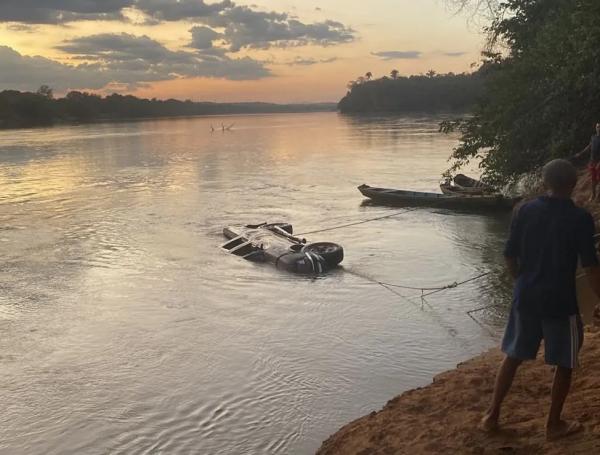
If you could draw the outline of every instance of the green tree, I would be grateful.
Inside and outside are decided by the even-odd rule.
[[[506,13],[494,21],[488,30],[491,48],[484,54],[484,62],[480,71],[486,74],[487,85],[482,98],[469,119],[441,125],[444,131],[458,129],[461,134],[460,144],[454,151],[452,172],[475,158],[480,159],[485,178],[490,181],[499,183],[515,179],[521,174],[534,170],[552,158],[569,156],[583,148],[589,141],[593,125],[600,117],[600,13],[600,2],[596,0],[505,0],[502,5]]]
[[[51,88],[47,85],[41,85],[37,92],[38,96],[39,95],[50,100],[52,100],[54,97],[53,93],[53,89]]]
[[[395,80],[398,78],[399,72],[398,70],[394,69],[390,72],[390,74],[391,78]]]

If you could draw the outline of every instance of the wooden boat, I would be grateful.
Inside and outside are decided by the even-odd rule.
[[[457,174],[453,180],[455,185],[462,188],[478,188],[492,192],[496,191],[496,189],[487,184],[480,181],[467,176],[463,174]]]
[[[449,183],[440,183],[440,189],[443,194],[452,195],[487,195],[494,194],[494,192],[484,188],[478,187],[463,187]]]
[[[480,181],[467,176],[463,174],[458,174],[453,179],[453,181],[449,180],[444,183],[440,184],[441,193],[453,195],[459,194],[474,195],[486,195],[497,194],[499,193],[495,188]]]
[[[374,187],[364,184],[357,188],[362,194],[377,203],[399,206],[424,206],[454,209],[473,210],[510,210],[518,200],[511,198],[507,198],[499,194],[485,195],[464,195],[466,194],[455,195],[381,188]]]
[[[277,268],[300,274],[318,274],[334,268],[343,260],[344,255],[343,248],[338,244],[327,242],[306,243],[305,239],[294,236],[292,225],[285,223],[261,223],[263,224],[228,227],[223,229],[223,234],[229,240],[220,247],[226,251],[252,261],[272,263]]]

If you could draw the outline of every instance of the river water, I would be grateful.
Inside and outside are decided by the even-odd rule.
[[[289,221],[299,233],[390,214],[399,209],[365,205],[356,185],[363,184],[435,191],[457,138],[437,133],[438,117],[344,117],[334,113],[245,116],[150,121],[0,132],[0,454],[313,453],[326,437],[351,420],[381,407],[388,399],[408,389],[427,384],[433,376],[495,344],[511,297],[501,263],[501,250],[508,223],[507,217],[422,209],[399,216],[310,236],[309,241],[334,241],[345,246],[344,268],[315,279],[295,276],[221,252],[222,228],[228,224]],[[421,300],[418,291],[397,289],[399,296],[356,275],[417,287],[445,285],[491,271],[489,276]],[[465,312],[488,305],[497,307],[473,313],[478,325]],[[221,123],[235,123],[230,132],[220,132]]]

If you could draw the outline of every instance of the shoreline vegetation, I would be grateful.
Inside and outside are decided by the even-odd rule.
[[[257,102],[223,103],[182,101],[173,99],[163,100],[138,98],[130,95],[113,94],[105,97],[89,93],[75,91],[69,92],[64,98],[54,98],[52,88],[43,85],[37,92],[21,92],[13,90],[0,91],[0,129],[39,127],[60,124],[80,124],[110,121],[120,121],[201,116],[245,114],[332,112],[336,110],[336,103],[279,104]]]
[[[224,103],[183,101],[174,99],[163,100],[138,98],[131,95],[112,94],[104,97],[92,93],[72,91],[62,98],[55,98],[51,86],[42,86],[35,92],[22,92],[14,90],[0,91],[0,129],[39,127],[66,124],[81,124],[101,122],[220,115],[244,114],[334,112],[339,110],[343,114],[375,114],[422,113],[466,113],[474,106],[483,89],[483,76],[478,72],[470,74],[438,74],[431,70],[427,74],[402,77],[394,69],[390,77],[384,76],[379,79],[372,79],[371,73],[367,73],[368,77],[360,77],[348,84],[349,92],[337,103],[298,103],[284,104],[257,102]]]
[[[423,75],[399,76],[397,70],[392,70],[389,75],[374,80],[371,71],[347,84],[348,92],[338,104],[339,111],[344,114],[398,113],[421,112],[468,112],[473,109],[484,90],[484,77],[482,71],[458,74],[451,73],[439,74],[432,70]]]
[[[477,160],[483,172],[483,180],[498,186],[518,180],[522,175],[534,172],[551,159],[567,158],[580,151],[589,143],[596,122],[600,121],[600,63],[598,43],[600,39],[600,3],[596,0],[504,0],[500,2],[489,1],[495,17],[484,30],[487,42],[482,53],[481,71],[485,71],[485,88],[470,117],[442,124],[441,130],[445,132],[457,131],[460,135],[459,145],[454,149],[448,174],[452,174],[473,160]],[[465,5],[474,3],[460,1]]]

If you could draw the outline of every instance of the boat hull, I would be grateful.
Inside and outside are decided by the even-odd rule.
[[[515,199],[503,197],[502,195],[455,195],[400,190],[372,187],[368,185],[361,185],[358,188],[361,193],[368,198],[377,203],[396,206],[418,206],[453,209],[460,210],[510,210],[516,202]]]

